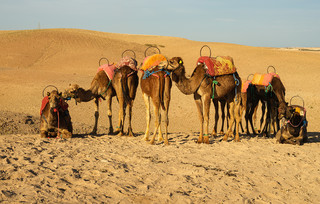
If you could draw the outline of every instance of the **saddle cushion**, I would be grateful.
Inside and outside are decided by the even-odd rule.
[[[102,70],[105,71],[105,72],[110,80],[114,79],[113,78],[116,67],[116,65],[112,64],[113,65],[104,64],[102,65],[98,68],[97,72],[102,71]]]
[[[276,77],[280,79],[279,75],[275,73],[260,74],[256,73],[256,75],[255,73],[252,80],[252,84],[257,85],[268,86],[271,82],[274,77]]]
[[[209,74],[211,76],[218,76],[223,75],[232,74],[236,72],[236,67],[234,66],[233,59],[229,56],[223,56],[211,57],[203,56],[198,59],[197,64],[201,63],[205,65],[207,69],[207,74]]]
[[[144,59],[143,64],[140,69],[144,71],[150,69],[152,69],[157,66],[162,64],[163,63],[167,63],[167,58],[164,56],[160,54],[155,54],[150,56],[149,56]]]
[[[244,93],[246,93],[249,85],[252,81],[250,80],[248,80],[243,83],[242,84],[241,92]]]
[[[135,60],[127,56],[125,56],[125,58],[124,56],[116,66],[118,68],[125,66],[128,66],[133,70],[137,71],[137,67],[136,67],[137,65]]]

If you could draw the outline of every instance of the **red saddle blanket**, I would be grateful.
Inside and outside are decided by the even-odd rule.
[[[112,64],[113,65],[104,64],[102,65],[98,68],[97,72],[102,71],[102,70],[105,71],[105,72],[110,80],[114,79],[113,78],[116,67],[116,65]]]
[[[197,64],[201,63],[204,64],[207,69],[207,74],[209,74],[211,76],[217,76],[229,74],[232,74],[236,72],[236,67],[234,66],[233,59],[229,56],[223,56],[211,57],[203,56],[198,59]]]
[[[47,96],[43,98],[40,110],[40,114],[41,116],[44,109],[49,102],[49,100],[48,96]],[[62,110],[66,111],[68,109],[68,105],[64,100],[60,99],[60,101],[59,105],[62,109]]]

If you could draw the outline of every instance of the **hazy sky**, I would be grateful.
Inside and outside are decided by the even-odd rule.
[[[42,28],[75,28],[117,33],[140,34],[180,37],[198,41],[235,43],[242,45],[276,47],[320,47],[320,0],[164,0],[160,1],[144,0],[0,0],[0,30],[21,30]]]

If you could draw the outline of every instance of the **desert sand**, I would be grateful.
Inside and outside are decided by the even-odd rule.
[[[120,34],[74,29],[46,29],[44,30],[0,31],[0,202],[7,203],[25,202],[32,203],[202,203],[319,203],[320,171],[320,128],[316,121],[320,121],[319,92],[317,85],[320,75],[320,48],[287,48],[253,47],[226,43],[200,42],[174,37]],[[240,76],[245,80],[250,73],[265,73],[269,65],[274,66],[286,88],[286,99],[289,103],[292,96],[298,95],[303,97],[307,111],[309,142],[301,146],[277,144],[275,138],[251,137],[241,133],[241,143],[222,141],[222,135],[212,139],[210,145],[194,143],[199,134],[199,122],[196,108],[192,95],[183,95],[173,83],[169,117],[170,121],[169,128],[170,145],[166,146],[161,142],[151,145],[142,139],[146,127],[145,116],[145,107],[139,86],[133,110],[133,129],[135,137],[107,135],[107,122],[106,103],[103,101],[100,107],[100,117],[97,135],[89,135],[94,123],[94,102],[75,104],[74,100],[68,101],[74,129],[74,137],[70,139],[41,139],[39,135],[40,118],[39,114],[43,88],[48,85],[56,85],[61,92],[71,83],[76,83],[85,88],[89,87],[98,67],[100,57],[107,57],[110,62],[118,62],[124,50],[131,49],[135,51],[139,65],[144,58],[144,52],[148,45],[157,45],[168,58],[178,56],[182,57],[186,66],[187,74],[191,74],[200,55],[199,50],[205,44],[211,47],[213,55],[227,55],[232,56]],[[114,97],[112,104],[114,127],[118,120],[118,104]],[[214,112],[212,104],[210,115],[210,132],[213,128]],[[297,98],[293,103],[302,104]],[[153,132],[153,119],[150,128]]]

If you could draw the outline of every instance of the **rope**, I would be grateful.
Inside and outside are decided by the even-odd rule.
[[[214,95],[215,85],[219,84],[218,83],[215,79],[212,81],[213,92],[212,97],[212,99],[214,99]]]
[[[99,94],[99,95],[103,96],[102,95],[106,93],[110,85],[112,80],[109,80],[109,82],[106,89],[103,93]]]
[[[58,122],[58,129],[57,138],[58,138],[60,134],[59,127],[60,122],[59,119],[59,110],[56,108],[54,108],[54,112],[57,112]],[[61,138],[62,140],[62,136],[61,134]]]

